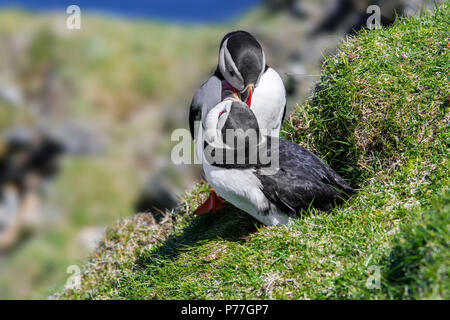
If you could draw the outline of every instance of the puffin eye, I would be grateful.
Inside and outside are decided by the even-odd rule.
[[[231,76],[234,77],[234,71],[232,70],[230,70],[228,71]]]

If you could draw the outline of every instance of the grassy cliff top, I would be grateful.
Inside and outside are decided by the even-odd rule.
[[[233,209],[212,215],[195,218],[190,213],[207,195],[209,188],[202,183],[194,192],[187,194],[182,208],[157,225],[149,214],[139,214],[119,222],[108,230],[100,246],[84,269],[80,289],[63,291],[61,298],[89,299],[94,298],[147,299],[266,299],[401,298],[405,299],[438,298],[449,299],[449,189],[448,157],[449,145],[449,28],[450,12],[446,4],[434,13],[419,18],[399,19],[393,27],[374,31],[364,31],[342,43],[338,54],[326,59],[321,79],[312,98],[306,104],[300,105],[284,125],[284,136],[313,150],[355,186],[359,187],[358,193],[348,203],[328,214],[313,212],[305,213],[290,226],[264,227],[243,212]],[[380,289],[367,286],[368,281],[380,274]]]

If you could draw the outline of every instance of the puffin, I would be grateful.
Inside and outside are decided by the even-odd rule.
[[[205,123],[205,136],[203,169],[207,180],[217,193],[221,197],[240,209],[246,212],[267,226],[287,224],[299,213],[310,208],[315,208],[321,211],[329,212],[335,205],[341,205],[354,191],[338,174],[313,153],[301,146],[284,139],[267,135],[259,127],[257,117],[248,106],[237,98],[226,99],[209,111]],[[270,158],[277,166],[271,165]],[[241,154],[241,161],[236,161]],[[254,133],[253,137],[246,132]],[[243,131],[248,139],[243,137]]]
[[[271,136],[278,137],[286,112],[286,91],[281,77],[274,69],[267,65],[264,51],[260,43],[248,32],[240,30],[228,33],[224,36],[220,44],[218,64],[214,73],[196,92],[190,105],[189,118],[190,131],[195,145],[195,152],[198,160],[203,163],[203,133],[207,114],[218,104],[224,100],[224,95],[233,96],[244,102],[252,111],[258,120],[259,126],[270,131]],[[212,187],[209,198],[193,213],[198,215],[211,213],[226,207],[225,202],[216,194]]]

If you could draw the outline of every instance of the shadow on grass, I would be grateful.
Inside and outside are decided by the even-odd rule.
[[[262,226],[262,224],[246,213],[236,208],[229,204],[229,207],[215,213],[194,218],[186,228],[184,228],[181,234],[175,234],[171,236],[159,247],[155,250],[141,256],[135,261],[138,268],[147,266],[156,260],[161,257],[175,259],[181,253],[190,250],[194,247],[198,246],[209,240],[218,239],[223,239],[229,241],[244,241],[248,235],[256,231],[258,226]]]

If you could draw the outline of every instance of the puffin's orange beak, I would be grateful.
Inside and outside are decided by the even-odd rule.
[[[240,100],[240,98],[236,89],[230,84],[225,80],[223,80],[222,83],[222,100],[229,98]]]
[[[254,88],[254,86],[253,85],[249,85],[249,89],[248,87],[249,92],[248,96],[246,101],[245,101],[249,107],[249,108],[251,107],[252,97],[253,92]]]

